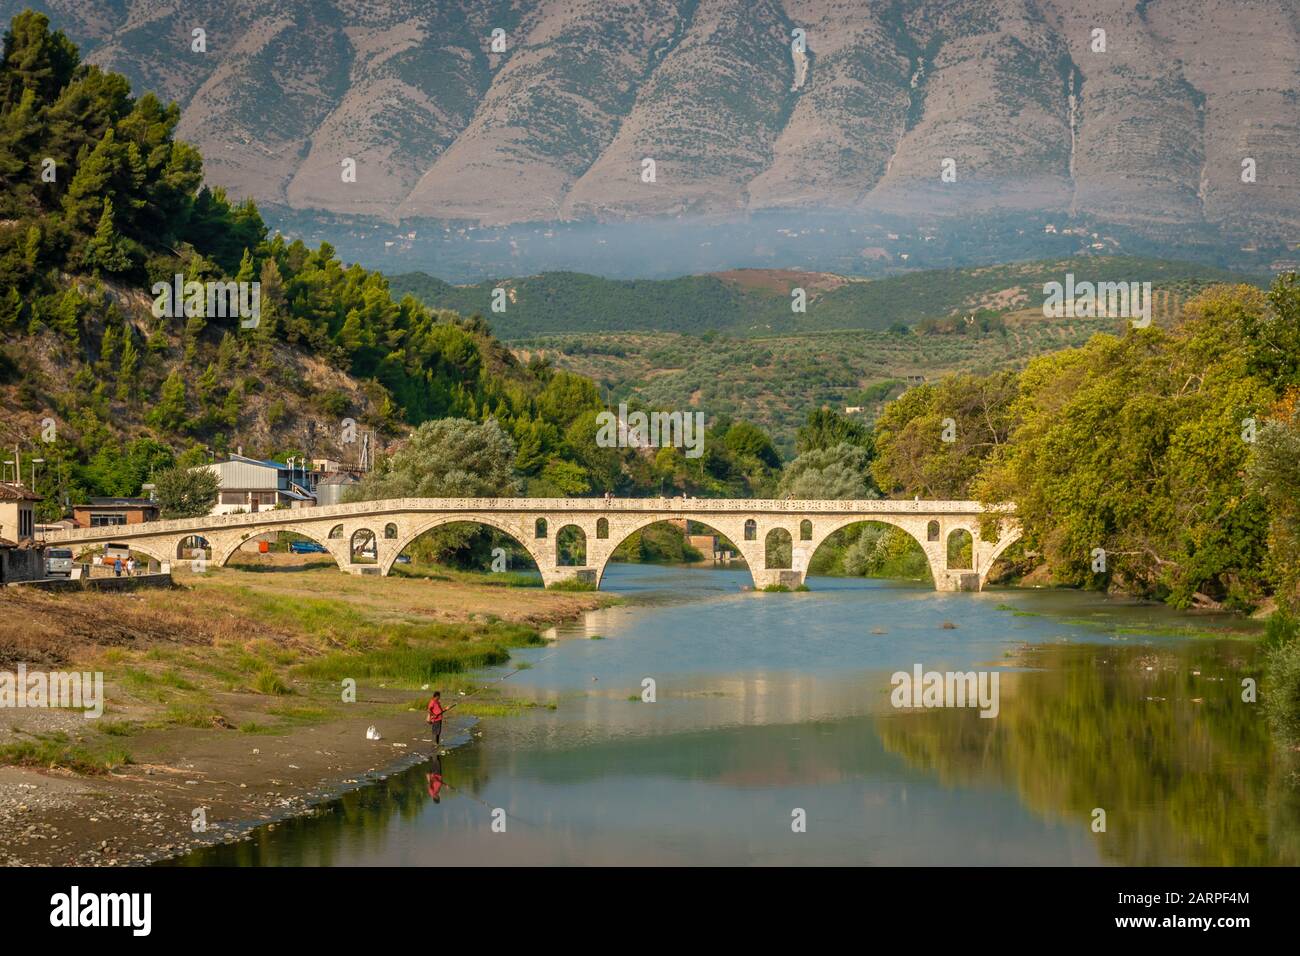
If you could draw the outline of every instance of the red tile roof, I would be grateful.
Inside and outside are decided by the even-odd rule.
[[[43,497],[34,493],[24,486],[6,482],[0,482],[0,500],[18,501],[23,500],[38,501],[43,500]]]

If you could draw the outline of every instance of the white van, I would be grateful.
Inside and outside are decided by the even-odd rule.
[[[48,548],[46,552],[46,576],[64,576],[71,577],[73,565],[73,553],[71,549],[65,548]]]

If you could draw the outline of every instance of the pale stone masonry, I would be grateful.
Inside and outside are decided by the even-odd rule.
[[[165,563],[193,557],[194,537],[206,542],[204,557],[214,566],[223,566],[242,545],[286,530],[320,542],[345,572],[388,574],[397,557],[421,534],[447,523],[470,521],[493,527],[515,538],[533,557],[547,586],[572,578],[599,584],[612,553],[631,533],[662,520],[695,520],[732,540],[748,564],[756,587],[802,585],[812,555],[832,532],[860,521],[873,520],[900,528],[916,539],[927,556],[938,591],[981,590],[995,560],[1021,533],[1012,508],[993,510],[973,501],[679,499],[675,498],[599,499],[492,498],[397,499],[149,522],[111,528],[76,529],[48,534],[46,543],[90,547],[117,541]],[[586,562],[580,566],[560,565],[556,543],[561,530],[574,525],[586,535]],[[949,568],[947,560],[949,535],[963,530],[972,537],[972,568]],[[767,567],[766,541],[783,531],[791,537],[792,559],[790,568]],[[367,531],[374,535],[376,557],[370,562],[353,562],[353,535],[361,542]],[[981,520],[990,519],[999,530],[996,539],[986,540],[980,533]]]

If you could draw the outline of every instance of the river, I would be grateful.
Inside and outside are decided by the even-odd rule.
[[[556,645],[514,653],[531,666],[498,686],[539,705],[462,730],[450,753],[334,801],[314,816],[260,829],[249,840],[199,851],[180,861],[191,865],[818,864],[1293,865],[1300,861],[1300,801],[1277,764],[1260,705],[1242,700],[1242,678],[1259,678],[1257,648],[1238,618],[1187,614],[1078,592],[1035,590],[943,594],[918,586],[857,579],[810,579],[810,593],[746,593],[747,571],[613,564],[601,588],[628,596],[628,602],[555,629]],[[894,708],[891,676],[919,665],[925,670],[998,672],[998,714],[984,719],[977,707]],[[428,793],[437,769],[443,782],[436,802]]]

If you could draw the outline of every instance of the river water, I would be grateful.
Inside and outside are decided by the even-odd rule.
[[[257,831],[250,840],[193,853],[181,862],[196,865],[780,864],[1171,865],[1295,864],[1300,861],[1300,799],[1279,768],[1259,705],[1242,701],[1242,678],[1259,678],[1257,648],[1236,619],[1187,614],[1077,592],[1014,590],[940,595],[924,587],[856,579],[811,579],[811,593],[746,593],[747,571],[613,564],[601,588],[628,596],[629,602],[556,629],[557,645],[514,653],[533,666],[497,686],[540,706],[459,729],[463,743],[444,756],[339,799],[317,815]],[[998,673],[997,716],[983,719],[977,707],[894,708],[891,676],[924,670]],[[438,801],[429,797],[433,771],[442,774]]]

